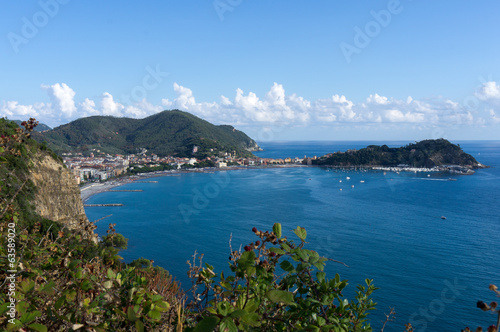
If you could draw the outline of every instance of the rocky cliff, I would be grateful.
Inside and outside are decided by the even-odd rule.
[[[42,217],[65,224],[69,228],[73,228],[77,227],[82,219],[88,222],[84,209],[82,201],[80,197],[80,190],[75,181],[74,177],[68,169],[64,167],[63,163],[54,159],[51,155],[39,152],[32,160],[32,164],[30,168],[30,179],[34,184],[36,188],[34,204],[37,212]]]
[[[72,174],[64,165],[61,159],[53,152],[44,145],[38,143],[30,138],[31,132],[36,125],[36,120],[31,119],[27,122],[23,122],[23,129],[13,122],[0,118],[0,216],[13,221],[17,218],[18,228],[37,229],[42,232],[47,232],[52,228],[53,235],[64,228],[72,230],[87,231],[82,233],[91,234],[94,227],[87,219],[80,196],[80,191]],[[91,235],[95,242],[95,236]]]

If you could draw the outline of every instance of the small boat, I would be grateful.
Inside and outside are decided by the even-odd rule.
[[[365,181],[363,180],[361,180],[360,183],[365,183]]]
[[[350,186],[353,188],[354,188],[354,185]]]
[[[340,188],[339,191],[342,191],[344,189]]]
[[[342,183],[342,180],[340,180],[339,183]]]
[[[347,180],[350,180],[350,177],[346,177]]]
[[[446,220],[446,217],[445,216],[441,216],[442,221],[443,220]]]

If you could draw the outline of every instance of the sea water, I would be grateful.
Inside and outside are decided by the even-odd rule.
[[[411,322],[418,331],[458,331],[467,326],[488,326],[496,322],[496,316],[475,308],[478,300],[489,302],[495,300],[494,293],[488,290],[489,283],[500,284],[500,253],[498,247],[500,240],[500,141],[459,142],[463,150],[491,168],[479,170],[472,176],[451,175],[446,173],[423,173],[340,170],[315,167],[255,169],[186,174],[154,178],[158,183],[131,183],[119,189],[143,189],[143,192],[107,192],[92,197],[87,203],[123,203],[124,207],[101,207],[85,208],[90,221],[108,215],[112,216],[98,222],[98,233],[104,236],[109,223],[116,223],[116,230],[129,239],[128,249],[120,253],[126,262],[141,257],[153,259],[156,265],[166,268],[187,289],[191,285],[186,275],[187,263],[195,252],[204,254],[204,261],[215,266],[216,271],[227,270],[230,246],[235,250],[257,239],[250,229],[270,230],[274,222],[282,223],[284,234],[293,239],[292,229],[301,226],[307,229],[309,246],[324,256],[344,262],[348,267],[331,261],[325,270],[331,278],[337,273],[350,284],[344,294],[351,299],[358,285],[369,277],[379,289],[373,296],[378,305],[370,317],[375,330],[379,330],[390,308],[395,308],[397,318],[386,327],[385,331],[403,331],[405,323]],[[312,156],[361,147],[377,142],[277,142],[261,144],[265,150],[255,154],[263,157],[278,158]],[[401,146],[409,142],[390,142],[389,146]]]

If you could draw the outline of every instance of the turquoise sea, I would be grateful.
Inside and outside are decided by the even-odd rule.
[[[375,330],[379,330],[390,307],[395,308],[396,318],[384,331],[403,331],[405,323],[411,322],[417,331],[458,331],[467,326],[488,326],[497,322],[494,315],[480,311],[476,306],[477,300],[495,301],[494,293],[488,290],[489,283],[500,284],[500,224],[500,141],[457,141],[463,149],[491,168],[479,170],[471,177],[437,173],[396,173],[376,171],[334,171],[322,168],[251,169],[191,174],[155,178],[159,183],[140,183],[128,184],[120,189],[143,189],[143,192],[108,192],[91,197],[88,203],[124,203],[123,207],[100,207],[86,208],[87,215],[91,221],[113,214],[98,223],[98,232],[104,236],[108,223],[116,223],[116,230],[129,239],[129,249],[121,253],[126,262],[145,256],[168,270],[187,288],[191,285],[186,275],[188,261],[195,251],[205,254],[204,261],[214,265],[217,271],[227,268],[230,236],[234,250],[255,240],[251,230],[254,226],[262,230],[270,229],[275,221],[282,223],[285,235],[298,225],[307,228],[309,245],[322,255],[342,261],[350,267],[330,262],[326,270],[332,278],[336,272],[351,282],[345,295],[351,298],[357,284],[370,277],[380,289],[373,294],[378,306],[371,316]],[[269,142],[260,144],[265,150],[255,154],[264,157],[298,157],[320,155],[384,142]],[[389,146],[400,146],[411,142],[390,142]]]

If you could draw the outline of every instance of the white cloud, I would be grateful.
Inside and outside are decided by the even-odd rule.
[[[490,108],[489,113],[491,117],[491,121],[496,124],[500,123],[500,118],[492,108],[491,110]]]
[[[71,117],[76,110],[74,99],[75,93],[69,86],[64,83],[61,84],[57,83],[49,86],[45,85],[40,86],[44,89],[46,89],[52,102],[52,106],[56,109],[54,110],[61,112],[66,117]]]
[[[198,102],[192,90],[177,83],[172,84],[175,97],[171,99],[163,98],[158,106],[144,99],[132,104],[123,104],[115,100],[111,93],[105,92],[96,100],[86,98],[79,102],[75,102],[75,93],[66,83],[58,83],[48,86],[43,85],[51,102],[24,105],[16,101],[3,101],[0,105],[0,115],[13,119],[23,119],[34,117],[50,125],[65,123],[80,117],[95,115],[109,115],[119,117],[143,118],[166,109],[179,109],[189,112],[215,124],[230,124],[238,126],[259,128],[278,127],[308,128],[319,127],[352,128],[395,127],[416,130],[426,130],[430,128],[458,126],[487,125],[500,123],[498,104],[500,97],[500,86],[494,82],[486,82],[476,94],[478,102],[474,109],[469,109],[457,102],[445,98],[415,99],[410,96],[401,100],[372,93],[363,101],[358,103],[348,99],[345,95],[334,94],[324,99],[309,100],[295,93],[287,95],[284,86],[275,82],[262,97],[251,91],[246,93],[241,89],[237,88],[233,97],[220,96],[219,102]]]
[[[404,113],[398,110],[395,109],[386,111],[385,116],[390,122],[402,122],[417,123],[421,123],[425,121],[425,115],[422,113],[416,113],[408,112]]]
[[[369,95],[369,97],[367,99],[367,103],[372,104],[379,104],[384,105],[389,103],[389,101],[387,97],[378,95],[379,94],[375,94],[373,95]]]
[[[84,101],[79,104],[81,108],[86,116],[94,115],[98,114],[98,110],[95,109],[95,103],[94,101],[87,98]]]
[[[105,115],[118,116],[122,115],[122,111],[124,108],[124,106],[120,104],[115,102],[113,96],[109,93],[108,92],[104,92],[102,96],[101,103],[102,115]]]
[[[496,99],[500,99],[500,85],[493,81],[489,81],[491,82],[486,82],[484,83],[476,94],[477,97],[482,100]]]

